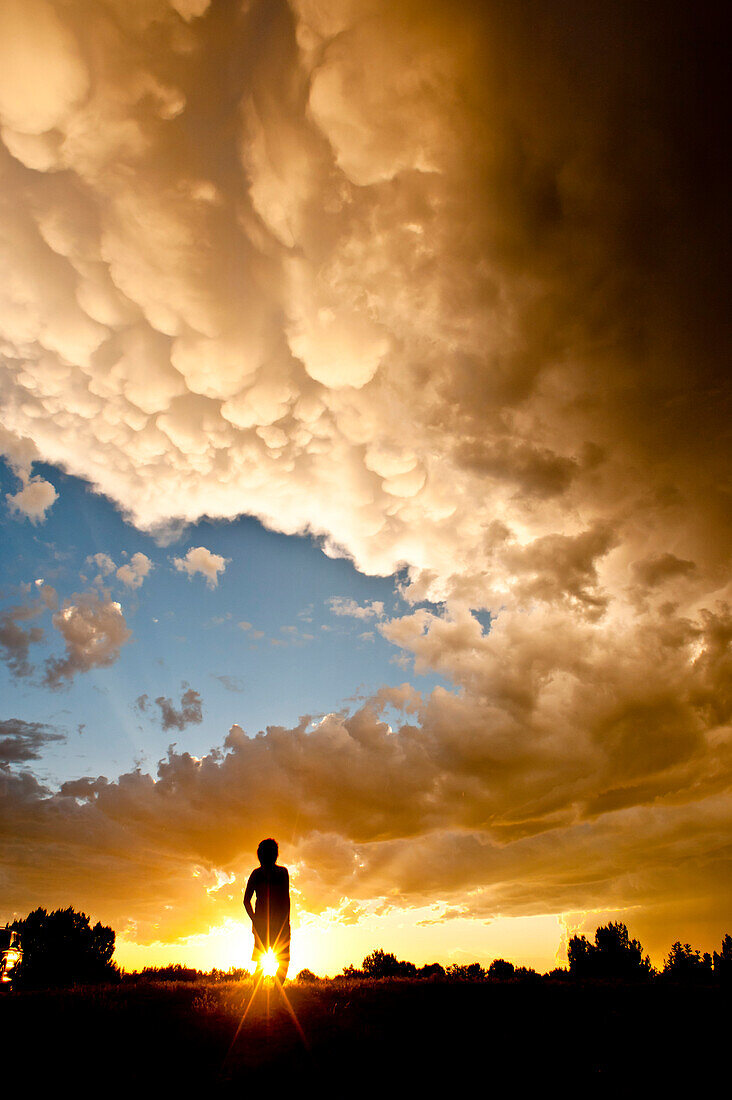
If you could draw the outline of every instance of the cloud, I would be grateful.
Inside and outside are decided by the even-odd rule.
[[[6,253],[0,266],[3,415],[18,470],[41,458],[87,480],[144,531],[169,532],[188,522],[253,514],[272,530],[317,536],[325,552],[373,575],[399,572],[411,613],[390,621],[359,607],[417,668],[439,673],[456,686],[434,692],[395,736],[371,718],[329,719],[314,735],[276,729],[246,743],[234,736],[226,760],[173,757],[156,781],[138,774],[96,787],[91,802],[40,796],[27,779],[10,792],[43,827],[61,813],[66,847],[54,873],[84,893],[91,864],[114,896],[126,896],[115,861],[131,834],[155,881],[192,921],[197,897],[187,877],[192,859],[235,860],[257,814],[288,836],[294,805],[309,807],[298,839],[314,905],[396,888],[404,899],[476,889],[475,913],[621,904],[711,912],[729,869],[719,838],[729,824],[720,800],[729,780],[729,678],[728,371],[722,353],[725,188],[720,184],[722,36],[711,7],[689,20],[667,6],[569,2],[560,20],[551,5],[468,5],[400,0],[275,4],[220,15],[220,39],[195,4],[58,6],[38,1],[6,7],[12,33],[0,35],[0,114]],[[226,561],[199,546],[174,563],[215,586]],[[24,670],[33,632],[19,615],[4,620],[7,653]],[[216,94],[225,49],[256,30],[257,50],[229,72],[227,96]],[[225,807],[229,829],[190,823],[189,793]],[[12,895],[25,898],[38,876],[29,856]],[[160,905],[133,883],[130,903],[144,915]],[[331,841],[339,859],[321,872],[316,863]],[[490,631],[470,612],[490,611]]]
[[[189,548],[184,558],[174,558],[173,563],[178,571],[185,572],[191,579],[196,573],[200,573],[205,577],[209,588],[217,587],[219,574],[224,572],[229,560],[220,555],[215,554],[203,547]]]
[[[45,521],[48,510],[59,496],[51,483],[38,476],[34,476],[27,481],[22,489],[14,494],[7,494],[6,498],[12,511],[20,512],[34,523]]]
[[[116,576],[121,581],[129,588],[134,589],[141,587],[142,583],[153,567],[152,561],[143,553],[137,551],[132,557],[129,563],[125,563],[116,570]]]
[[[97,668],[110,667],[118,658],[122,646],[128,642],[133,633],[127,627],[120,604],[103,593],[90,592],[74,594],[53,617],[53,625],[62,636],[65,646],[65,656],[48,658],[45,665],[44,684],[50,688],[57,689],[69,683],[75,675]]]
[[[290,839],[284,858],[298,865],[299,908],[320,912],[346,897],[359,903],[388,896],[393,905],[458,904],[475,917],[618,907],[675,906],[677,913],[691,915],[705,897],[723,898],[727,855],[718,839],[729,825],[729,803],[719,783],[715,754],[695,740],[669,745],[659,738],[655,759],[636,762],[626,748],[644,745],[636,730],[625,748],[617,738],[598,737],[598,730],[617,726],[640,702],[628,699],[629,682],[599,717],[587,701],[586,724],[578,732],[569,768],[566,747],[546,726],[547,711],[555,704],[550,684],[537,680],[538,710],[531,731],[526,730],[510,696],[502,709],[483,696],[438,690],[416,704],[419,727],[408,723],[392,729],[379,715],[388,698],[373,698],[353,715],[328,715],[313,726],[306,717],[294,728],[273,727],[251,739],[235,724],[223,746],[200,759],[170,750],[155,779],[138,771],[110,782],[88,776],[51,795],[15,784],[4,787],[4,827],[14,835],[15,860],[7,882],[7,905],[23,909],[35,888],[36,868],[44,864],[45,891],[73,890],[80,903],[118,920],[132,916],[151,939],[177,935],[228,914],[226,899],[208,903],[194,875],[195,868],[222,868],[230,874],[248,863],[262,831]],[[600,808],[589,801],[600,773],[608,787],[625,785],[626,799]],[[654,703],[665,708],[668,730],[694,718],[679,701],[673,718],[671,695]],[[662,669],[647,687],[645,723],[664,677]],[[700,668],[697,681],[701,691],[708,675]],[[54,860],[42,858],[46,846],[57,854]],[[623,675],[611,674],[617,691]],[[101,867],[101,880],[87,872]]]
[[[646,587],[655,587],[674,577],[687,576],[693,573],[696,567],[694,562],[680,559],[668,552],[632,563],[631,569],[637,581]]]
[[[47,724],[36,722],[27,722],[20,719],[0,719],[0,768],[5,768],[9,765],[23,764],[40,758],[43,750],[49,743],[66,740],[63,735]]]
[[[11,512],[17,512],[36,523],[44,521],[48,510],[59,496],[52,484],[38,475],[32,475],[32,462],[39,458],[38,450],[30,439],[17,437],[0,425],[0,453],[5,455],[13,471],[22,483],[22,488],[14,494],[5,494]]]
[[[163,696],[157,697],[154,702],[160,710],[161,726],[164,731],[175,729],[182,731],[187,725],[202,723],[202,701],[199,693],[184,683],[179,708],[176,708],[172,700]],[[148,707],[148,697],[144,695],[137,699],[138,708],[144,713]]]
[[[98,568],[102,576],[107,576],[116,570],[116,566],[112,558],[107,553],[99,552],[92,555],[88,556],[86,560],[87,564],[93,564]]]
[[[44,628],[37,626],[25,627],[19,624],[35,619],[49,610],[55,610],[58,606],[58,598],[56,590],[39,579],[35,583],[37,598],[25,604],[11,606],[0,612],[0,655],[6,662],[13,676],[20,677],[31,676],[33,669],[29,660],[30,646],[39,643],[45,636]]]
[[[214,679],[218,680],[226,690],[235,693],[243,693],[246,689],[246,683],[240,676],[220,675],[215,675]]]
[[[29,660],[30,646],[41,641],[44,636],[43,628],[36,626],[25,628],[19,624],[40,615],[42,609],[36,604],[28,606],[16,605],[6,609],[0,613],[0,651],[12,674],[17,677],[30,676],[32,669]]]
[[[360,605],[353,599],[342,597],[332,597],[326,601],[333,614],[340,617],[351,617],[363,620],[371,618],[381,618],[384,614],[384,604],[380,601],[368,601],[365,605]]]
[[[95,565],[100,571],[95,583],[101,583],[103,578],[115,574],[117,579],[133,590],[141,587],[145,578],[153,568],[153,563],[143,552],[135,552],[129,561],[118,567],[109,554],[100,552],[86,558],[87,563]]]

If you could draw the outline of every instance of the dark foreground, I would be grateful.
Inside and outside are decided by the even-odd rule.
[[[535,984],[408,981],[351,981],[341,979],[309,985],[293,983],[285,988],[302,1036],[277,991],[260,992],[234,1042],[236,1031],[252,992],[252,983],[143,983],[55,992],[15,992],[0,998],[0,1033],[6,1069],[18,1056],[25,1086],[72,1084],[79,1091],[133,1086],[138,1096],[157,1095],[174,1087],[187,1096],[200,1087],[209,1095],[239,1095],[249,1086],[270,1097],[305,1083],[315,1083],[322,1095],[360,1095],[376,1087],[381,1095],[411,1094],[413,1089],[449,1088],[487,1096],[500,1086],[523,1090],[526,1086],[571,1085],[579,1087],[704,1084],[726,1065],[728,991],[712,988],[595,986],[546,981]]]

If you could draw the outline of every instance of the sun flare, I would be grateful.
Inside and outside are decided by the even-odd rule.
[[[262,956],[259,963],[262,974],[266,977],[274,977],[278,970],[280,964],[277,956],[273,949],[269,948]]]

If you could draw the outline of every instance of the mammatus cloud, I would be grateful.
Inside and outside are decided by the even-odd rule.
[[[371,574],[404,570],[403,591],[416,610],[378,628],[408,655],[457,684],[418,704],[395,736],[370,717],[326,720],[315,732],[273,730],[248,742],[232,735],[226,758],[172,756],[156,780],[137,774],[44,799],[27,784],[7,796],[27,800],[15,823],[64,820],[68,839],[56,873],[87,890],[91,861],[111,896],[124,896],[115,859],[132,837],[183,920],[195,911],[191,861],[221,865],[254,842],[252,820],[292,830],[296,805],[310,807],[295,839],[313,906],[342,895],[459,898],[469,887],[479,914],[635,904],[657,923],[670,906],[713,923],[729,876],[724,795],[729,786],[729,383],[722,353],[723,215],[720,27],[710,6],[689,19],[666,5],[583,3],[506,5],[364,0],[235,6],[13,3],[2,8],[11,33],[0,33],[0,168],[5,198],[0,293],[4,421],[14,443],[91,481],[144,530],[248,512],[280,532],[309,532]],[[190,825],[190,794],[223,811],[229,829]],[[175,566],[215,584],[220,571],[199,547]],[[14,906],[39,882],[30,856],[13,881]],[[160,912],[137,881],[128,897],[135,912]],[[23,668],[22,620],[5,624]],[[487,634],[470,609],[492,613]]]
[[[65,656],[49,658],[45,664],[44,685],[55,689],[67,685],[77,674],[96,668],[108,667],[117,660],[121,647],[130,639],[132,632],[128,629],[120,604],[112,600],[107,593],[88,592],[84,593],[75,593],[53,617],[53,625],[62,636],[65,647]]]
[[[161,727],[165,732],[174,729],[182,730],[188,725],[202,723],[202,701],[199,693],[184,683],[182,689],[180,705],[177,709],[171,699],[163,696],[157,697],[154,701],[160,712]],[[144,714],[148,711],[150,703],[149,697],[145,693],[136,700],[137,709]]]
[[[219,574],[223,573],[228,563],[228,559],[213,553],[204,547],[189,548],[186,555],[182,558],[174,558],[173,563],[178,571],[187,573],[190,579],[200,572],[206,579],[208,587],[213,588],[217,587]]]

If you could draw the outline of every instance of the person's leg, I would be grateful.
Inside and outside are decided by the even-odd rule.
[[[277,972],[277,978],[280,983],[284,984],[288,972],[290,960],[290,942],[289,935],[279,937],[280,939],[277,948],[278,967]],[[289,934],[289,927],[287,931]]]

